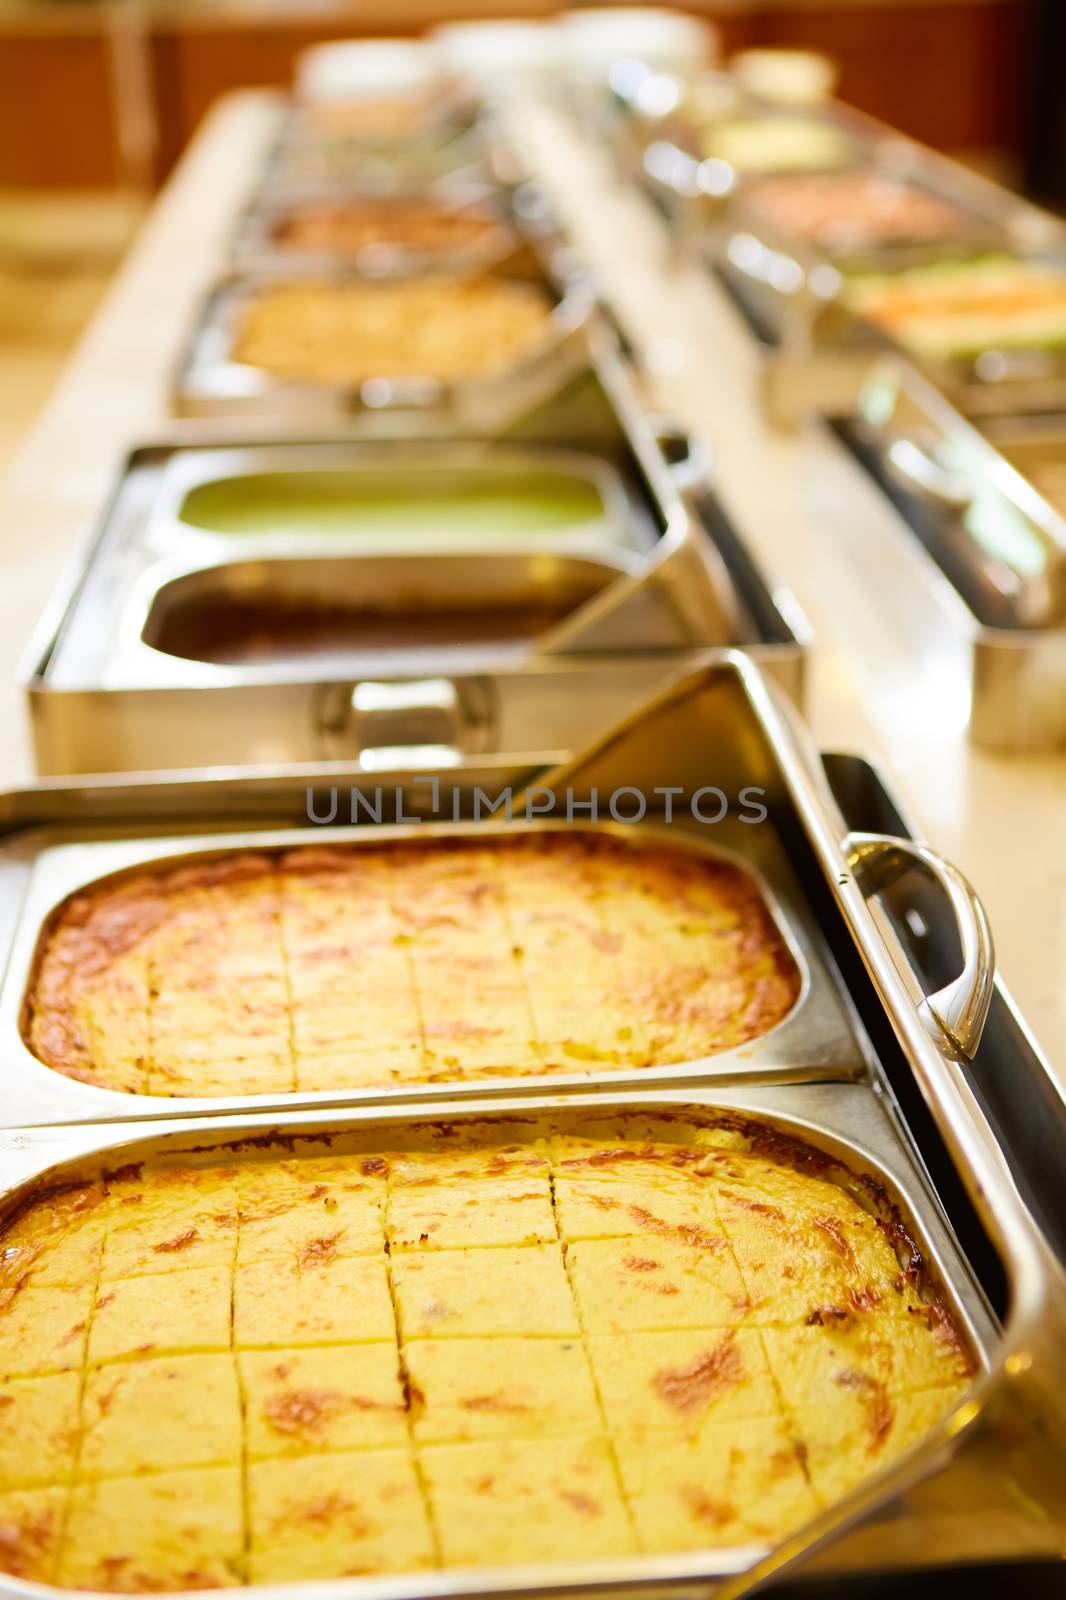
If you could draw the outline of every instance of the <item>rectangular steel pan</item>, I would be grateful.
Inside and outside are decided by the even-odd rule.
[[[532,408],[473,436],[439,431],[413,440],[388,417],[361,417],[353,435],[307,433],[279,441],[228,424],[224,439],[212,430],[185,428],[164,444],[142,448],[129,459],[110,505],[73,562],[27,652],[22,675],[30,700],[37,761],[41,771],[121,770],[330,758],[339,753],[333,730],[340,701],[360,677],[491,674],[510,678],[514,656],[460,653],[433,662],[424,651],[386,663],[379,657],[337,669],[208,668],[145,647],[139,635],[154,596],[169,578],[218,561],[239,543],[233,536],[211,536],[182,526],[174,517],[178,487],[212,448],[220,461],[275,461],[323,451],[330,460],[389,462],[487,449],[586,454],[606,477],[614,514],[632,527],[633,548],[598,538],[587,553],[604,552],[606,587],[532,645],[523,659],[532,666],[553,656],[588,657],[643,651],[649,685],[664,666],[653,655],[728,641],[752,650],[796,700],[801,698],[809,630],[789,593],[769,586],[715,493],[699,449],[685,436],[642,412],[614,340],[598,340],[595,366],[573,376]],[[239,554],[271,556],[356,550],[336,536],[316,541],[242,535]],[[539,537],[506,547],[539,562],[546,548],[564,553],[575,546]],[[483,564],[458,567],[463,583],[479,573]],[[457,560],[435,562],[442,583]],[[406,556],[393,559],[395,581],[402,581]]]
[[[285,1094],[167,1098],[114,1091],[74,1081],[39,1062],[22,1041],[19,1023],[40,933],[58,904],[96,880],[142,866],[208,859],[233,849],[277,850],[302,844],[376,845],[387,842],[568,830],[566,822],[530,821],[460,823],[424,822],[411,826],[379,824],[359,828],[306,825],[299,830],[244,829],[222,809],[221,827],[181,837],[151,836],[101,837],[98,829],[31,829],[14,839],[14,863],[0,855],[0,883],[7,876],[6,904],[15,907],[6,974],[0,993],[0,1059],[11,1079],[1,1115],[9,1124],[219,1113],[258,1106],[405,1101],[440,1092],[461,1100],[493,1089],[515,1095],[616,1083],[633,1087],[652,1082],[855,1076],[863,1072],[869,1048],[837,986],[833,960],[793,881],[784,851],[768,826],[751,827],[729,818],[713,827],[629,827],[611,822],[587,825],[591,830],[650,844],[662,843],[731,861],[755,878],[801,977],[801,990],[792,1011],[768,1033],[744,1046],[691,1062],[653,1068],[477,1079],[438,1084]],[[323,796],[314,816],[329,815]]]
[[[451,1573],[335,1584],[334,1593],[382,1600],[419,1595],[612,1593],[631,1590],[670,1595],[694,1583],[719,1597],[744,1594],[771,1575],[810,1572],[830,1578],[853,1568],[935,1566],[957,1555],[963,1527],[970,1558],[1052,1552],[1062,1501],[1062,1483],[1040,1478],[1063,1445],[1062,1433],[1042,1432],[1026,1409],[1056,1370],[1046,1342],[1061,1312],[1053,1267],[1028,1240],[1024,1210],[1008,1203],[1001,1221],[1016,1229],[1017,1257],[1007,1262],[1015,1295],[1003,1327],[993,1315],[904,1125],[869,1087],[812,1085],[741,1091],[683,1090],[649,1095],[538,1099],[517,1107],[509,1098],[482,1098],[457,1116],[497,1122],[509,1135],[629,1113],[654,1130],[657,1119],[720,1107],[746,1115],[816,1144],[851,1172],[875,1179],[919,1246],[931,1282],[947,1299],[970,1336],[980,1366],[973,1390],[932,1433],[925,1444],[772,1551],[758,1545],[721,1552]],[[84,1180],[137,1160],[202,1164],[253,1139],[255,1158],[275,1134],[289,1159],[305,1138],[308,1155],[321,1151],[332,1134],[335,1149],[391,1138],[458,1115],[429,1102],[397,1112],[361,1111],[180,1121],[167,1124],[133,1123],[118,1129],[19,1130],[1,1136],[5,1207],[56,1181]],[[17,1596],[39,1593],[38,1587],[0,1578],[0,1592]],[[998,1471],[982,1485],[979,1474],[998,1458]],[[1015,1497],[1006,1510],[1000,1500],[1005,1489]],[[1004,1431],[1018,1429],[1009,1448]]]
[[[886,353],[909,354],[871,326],[861,323],[838,300],[834,282],[839,262],[830,251],[800,242],[752,216],[746,205],[747,185],[743,174],[717,175],[709,193],[683,122],[668,116],[643,126],[639,156],[631,148],[622,158],[666,218],[682,255],[702,261],[719,278],[762,351],[763,402],[769,422],[790,428],[812,411],[851,412],[870,366]],[[862,265],[871,270],[889,270],[907,262],[991,249],[1063,261],[1066,246],[1061,222],[1034,205],[851,108],[837,105],[819,110],[815,118],[839,127],[854,140],[859,164],[917,182],[956,206],[965,220],[959,239],[902,248],[872,247],[862,252]],[[968,362],[928,362],[925,368],[966,415],[991,417],[1050,409],[1066,405],[1066,363],[1051,351],[1037,361],[1020,362],[1000,380],[986,381]],[[743,114],[758,110],[756,103],[741,98]]]
[[[974,743],[1006,752],[1054,750],[1066,743],[1066,523],[1003,457],[913,370],[891,361],[870,376],[870,404],[883,398],[889,409],[878,426],[840,418],[818,432],[827,461],[819,480],[819,509],[826,536],[834,541],[837,585],[861,584],[875,562],[878,574],[877,606],[883,625],[896,631],[915,686],[932,674],[940,692],[962,707]],[[995,560],[970,541],[963,524],[982,495],[984,505],[1001,502],[1012,522],[1018,565],[1013,571],[1009,552]],[[952,500],[954,475],[939,459],[947,453],[966,464],[965,501]],[[855,616],[855,595],[837,613]],[[855,544],[854,530],[862,525],[861,552]],[[909,454],[897,457],[900,441]]]
[[[762,878],[808,981],[798,1005],[776,1031],[739,1051],[681,1068],[652,1069],[658,1077],[847,1077],[863,1073],[872,1055],[854,1016],[851,982],[838,977],[859,921],[869,921],[862,893],[844,916],[818,908],[819,870],[800,891],[797,864],[810,848],[803,840],[824,813],[825,797],[804,789],[796,737],[743,657],[698,665],[626,718],[586,753],[552,772],[526,773],[528,814],[532,819],[563,807],[568,820],[581,819],[589,772],[594,772],[600,813],[617,789],[634,787],[648,808],[629,834],[638,842],[643,828],[657,834],[671,813],[678,844],[713,849],[724,844]],[[224,848],[230,830],[239,830],[263,784],[210,781],[173,787],[161,781],[140,791],[91,784],[27,793],[10,801],[20,825],[8,839],[5,947],[12,958],[5,991],[6,1047],[14,1077],[7,1101],[13,1123],[143,1114],[144,1098],[79,1085],[36,1062],[20,1041],[18,1019],[27,972],[42,917],[81,881],[155,855],[169,830],[162,816],[181,817],[179,848]],[[345,836],[355,844],[380,837],[382,823],[422,816],[439,827],[476,814],[475,778],[414,762],[428,752],[409,753],[405,772],[354,781],[380,803],[373,821],[364,807]],[[991,992],[990,951],[977,908],[963,914],[963,976],[932,997],[918,1013],[927,1045],[957,1053],[973,1048]],[[277,781],[274,826],[303,828],[303,839],[319,836],[309,817],[334,823],[348,815],[334,774],[290,773]],[[722,822],[707,823],[707,784],[718,786],[727,801]],[[756,826],[741,821],[747,789],[768,813]],[[609,1085],[656,1081],[640,1070],[630,1077],[598,1072],[592,1081]],[[925,863],[956,901],[967,896],[931,859]],[[830,870],[850,883],[852,869],[840,852],[846,829],[836,827],[838,867]],[[57,855],[59,877],[51,877],[50,843],[86,846]],[[915,1009],[910,996],[892,1003],[901,1027]],[[580,1088],[588,1076],[546,1079],[551,1088]],[[525,825],[526,801],[514,795],[510,815]],[[195,1109],[222,1112],[228,1103],[212,1098]],[[48,817],[60,826],[34,833],[33,824]],[[173,1113],[173,1101],[157,1101],[158,1114]],[[491,791],[496,800],[509,781],[504,775]],[[867,935],[880,950],[884,940],[871,926]],[[689,798],[699,789],[705,800],[694,810]],[[509,1094],[531,1084],[506,1082]],[[470,1085],[455,1085],[456,1094],[468,1095]],[[723,812],[715,797],[710,818]]]
[[[365,253],[287,248],[278,244],[276,232],[289,216],[311,203],[344,204],[383,198],[379,192],[355,182],[306,184],[281,193],[258,190],[249,200],[237,223],[230,249],[230,261],[235,271],[252,272],[280,267],[306,271],[332,268],[342,259],[375,274],[404,273],[430,260],[444,260],[452,270],[489,268],[524,249],[535,258],[550,260],[566,249],[566,242],[546,192],[515,169],[507,181],[460,174],[410,188],[394,187],[384,198],[427,201],[447,211],[470,212],[491,224],[481,239],[464,247],[442,250],[425,247],[377,246]]]
[[[589,329],[595,313],[592,287],[561,252],[544,260],[532,251],[498,261],[490,274],[533,282],[545,288],[551,303],[545,335],[534,351],[500,372],[449,384],[432,375],[391,380],[386,375],[359,386],[293,381],[237,361],[233,354],[240,315],[256,292],[272,283],[307,280],[299,264],[273,263],[268,270],[221,277],[199,306],[172,381],[171,407],[178,416],[338,419],[366,412],[397,415],[412,432],[435,425],[498,426],[501,416],[524,410],[589,362]],[[326,283],[356,280],[361,275],[336,261],[316,276]],[[566,275],[552,276],[553,260]]]
[[[377,136],[326,132],[313,126],[305,106],[285,98],[279,103],[273,136],[268,142],[256,186],[262,196],[282,196],[316,181],[349,182],[378,193],[435,179],[491,182],[506,178],[513,168],[513,154],[502,140],[490,110],[466,98],[453,97],[440,100],[438,116],[407,134]]]

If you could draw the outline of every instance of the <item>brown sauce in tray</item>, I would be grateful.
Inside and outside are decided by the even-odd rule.
[[[147,641],[162,652],[185,659],[221,664],[244,665],[323,660],[357,653],[426,647],[459,647],[463,645],[516,646],[549,630],[573,609],[572,602],[487,608],[426,608],[374,609],[366,607],[220,599],[207,602],[189,599],[171,607]]]

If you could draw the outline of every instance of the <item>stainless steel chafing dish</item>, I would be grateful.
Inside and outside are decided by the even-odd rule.
[[[646,684],[669,665],[654,653],[724,642],[748,647],[799,698],[807,628],[787,593],[769,589],[707,482],[701,455],[684,437],[642,414],[614,348],[602,341],[597,366],[556,387],[542,405],[495,423],[487,436],[462,443],[449,435],[397,438],[391,417],[369,414],[344,437],[269,444],[260,436],[192,432],[134,454],[106,514],[44,619],[25,662],[38,761],[43,771],[83,771],[323,758],[347,752],[347,716],[340,711],[362,679],[499,675],[504,699],[517,691],[525,669],[550,657],[643,651],[632,671],[604,661],[597,670],[604,679]],[[181,512],[219,477],[290,474],[401,474],[494,461],[576,473],[598,497],[602,513],[582,527],[485,541],[462,529],[406,539],[281,529],[271,534],[211,532],[211,515]],[[554,607],[555,623],[546,632],[511,645],[461,636],[349,651],[331,659],[227,665],[195,659],[197,633],[219,605],[265,595],[276,608],[286,593],[304,601],[316,593],[333,602],[344,597],[396,613],[418,597],[430,624],[434,608],[508,605]]]
[[[320,282],[327,285],[374,280],[337,266],[312,278],[288,267],[225,278],[211,291],[200,308],[173,381],[172,404],[177,414],[187,416],[232,416],[236,415],[342,417],[366,411],[400,413],[415,427],[420,419],[448,418],[453,425],[484,426],[499,415],[529,404],[587,362],[595,299],[591,284],[575,272],[552,281],[540,260],[520,252],[493,267],[493,276],[542,284],[551,302],[543,336],[532,350],[505,370],[450,384],[433,375],[397,378],[382,374],[354,387],[284,379],[235,359],[234,348],[241,317],[258,292],[277,284]],[[435,265],[425,271],[444,271]]]
[[[867,597],[885,623],[899,630],[901,654],[918,682],[931,682],[963,712],[975,742],[1000,751],[1054,749],[1066,741],[1066,522],[1017,468],[953,409],[929,382],[905,365],[891,360],[873,372],[861,399],[858,417],[834,420],[826,426],[839,445],[838,464],[820,484],[819,513],[844,569],[877,571],[877,595]],[[837,611],[863,618],[868,606],[852,599]],[[856,490],[872,503],[868,515],[857,516]],[[848,505],[846,528],[838,507]]]
[[[493,266],[518,250],[524,240],[535,240],[542,251],[559,235],[545,195],[530,182],[507,187],[441,179],[422,189],[394,190],[384,197],[364,192],[354,185],[311,185],[285,196],[256,196],[239,219],[231,253],[235,270],[255,272],[280,265],[294,272],[334,268],[339,260],[349,261],[359,271],[373,276],[409,272],[427,261],[440,261],[450,268],[476,270]],[[463,221],[468,218],[483,231],[466,243],[443,247],[382,239],[355,250],[304,248],[283,238],[286,227],[318,209],[354,212],[377,204],[418,207]]]
[[[679,249],[707,263],[761,348],[764,404],[770,421],[788,427],[810,411],[850,411],[872,363],[897,345],[846,305],[845,276],[860,273],[888,273],[992,252],[1059,267],[1064,262],[1062,223],[1030,204],[848,107],[830,106],[809,115],[853,140],[853,155],[834,170],[900,180],[944,202],[959,213],[958,232],[940,239],[876,244],[852,240],[839,246],[802,241],[757,211],[758,186],[771,172],[749,176],[721,161],[699,161],[680,110],[642,121],[640,163],[626,162],[670,221]],[[1063,407],[1066,392],[1061,352],[1036,348],[985,352],[979,359],[926,361],[931,376],[968,415],[996,415]],[[759,115],[756,104],[744,98],[723,104],[722,116]],[[717,92],[736,95],[725,78]]]
[[[981,430],[1010,465],[1018,471],[1037,491],[1059,518],[1066,519],[1066,414],[986,419]]]
[[[514,171],[513,156],[499,144],[494,119],[475,100],[453,93],[444,93],[423,104],[423,115],[413,117],[410,128],[402,131],[349,131],[323,123],[323,110],[288,101],[280,104],[277,127],[260,175],[260,189],[279,195],[310,183],[354,181],[363,187],[386,191],[461,173],[489,177]]]
[[[477,165],[426,177],[416,170],[406,176],[401,166],[386,183],[374,162],[343,176],[320,175],[301,182],[259,184],[249,198],[239,220],[231,252],[233,265],[240,270],[255,270],[280,261],[290,267],[332,267],[345,256],[360,270],[380,274],[408,271],[435,256],[453,266],[488,267],[514,253],[518,246],[535,247],[543,258],[565,246],[547,195],[533,180],[501,125],[497,109],[483,105],[477,113],[477,136],[483,160]],[[483,236],[470,246],[444,251],[379,244],[353,257],[347,251],[309,253],[278,244],[278,231],[310,206],[409,203],[420,201],[448,212],[473,215],[489,224]],[[300,113],[283,116],[280,149],[305,146],[311,135],[298,132]]]
[[[142,1159],[208,1162],[222,1148],[254,1138],[257,1151],[283,1140],[286,1155],[343,1141],[469,1115],[529,1127],[589,1116],[632,1114],[644,1122],[702,1107],[734,1110],[814,1144],[852,1173],[871,1178],[898,1211],[968,1333],[980,1361],[975,1385],[920,1447],[774,1550],[753,1547],[725,1552],[373,1582],[374,1594],[609,1593],[638,1588],[667,1595],[695,1585],[723,1600],[771,1579],[804,1578],[821,1595],[847,1593],[849,1577],[866,1584],[973,1581],[985,1564],[1008,1562],[1027,1594],[1055,1593],[1065,1516],[1062,1463],[1066,1443],[1059,1352],[1066,1309],[1061,1155],[1066,1106],[1005,995],[971,945],[983,943],[976,907],[961,881],[913,841],[873,770],[853,757],[816,758],[800,741],[749,664],[712,664],[677,685],[583,756],[548,774],[527,773],[537,790],[583,800],[624,786],[676,785],[678,808],[710,780],[728,790],[737,779],[765,784],[771,832],[782,841],[866,1050],[858,1071],[829,1070],[818,1083],[789,1066],[761,1085],[743,1068],[710,1084],[656,1082],[646,1093],[607,1083],[546,1098],[543,1085],[517,1099],[486,1085],[458,1103],[447,1087],[398,1105],[161,1118],[146,1105],[111,1111],[134,1120],[89,1126],[75,1085],[60,1083],[52,1106],[27,1093],[21,1068],[4,1052],[16,1089],[14,1108],[36,1126],[13,1128],[2,1137],[6,1203],[46,1185]],[[43,786],[4,797],[5,941],[32,896],[37,866],[54,841],[159,832],[161,810],[191,835],[222,808],[238,828],[254,818],[307,825],[305,785],[263,777],[222,783]],[[955,917],[962,913],[964,974],[917,1003],[913,990],[940,986],[959,958]],[[402,804],[432,812],[428,784],[402,782]],[[0,1585],[11,1596],[36,1594],[34,1586],[6,1579]],[[455,778],[468,806],[472,771]]]
[[[762,355],[762,393],[768,421],[787,428],[812,412],[854,412],[862,387],[875,364],[893,354],[918,366],[965,416],[982,420],[1059,409],[1066,403],[1066,357],[1058,345],[988,348],[970,355],[944,356],[919,353],[863,317],[848,301],[847,276],[856,264],[811,261],[793,247],[784,252],[749,232],[737,232],[725,241],[714,273],[759,344]],[[938,269],[979,263],[987,253],[923,247],[867,255],[861,270],[889,274],[912,267]],[[987,254],[987,259],[1015,259],[1025,268],[1062,273],[1066,266],[1066,253],[1060,240],[1044,249],[1012,248]]]
[[[687,671],[582,757],[552,768],[547,752],[498,751],[487,758],[454,750],[389,748],[385,738],[355,771],[356,787],[370,794],[372,825],[346,833],[353,842],[375,839],[392,817],[449,832],[472,812],[483,814],[487,794],[518,827],[550,826],[560,808],[569,822],[586,814],[572,803],[587,792],[586,768],[604,772],[590,826],[621,827],[614,817],[634,812],[614,791],[637,792],[646,800],[630,837],[655,837],[672,823],[680,846],[727,851],[758,874],[800,972],[801,988],[794,1008],[774,1030],[742,1048],[682,1066],[592,1073],[592,1081],[640,1084],[680,1077],[861,1077],[873,1046],[860,1027],[813,910],[794,876],[791,806],[813,804],[813,796],[793,793],[801,757],[792,732],[754,668],[735,655]],[[6,856],[8,972],[0,1009],[12,1079],[5,1105],[15,1123],[169,1112],[175,1101],[115,1092],[71,1081],[39,1062],[22,1041],[19,1022],[41,928],[57,904],[90,880],[177,853],[199,855],[251,844],[282,847],[300,840],[290,825],[302,824],[302,838],[320,838],[349,808],[337,791],[343,767],[332,766],[231,783],[209,780],[80,788],[57,784],[11,797],[12,848]],[[959,875],[927,854],[906,859],[935,874],[960,916],[963,973],[920,1007],[927,1031],[949,1054],[973,1053],[992,991],[991,943],[981,910]],[[850,841],[856,872],[872,879],[880,866],[905,863],[900,845]],[[256,1103],[254,1098],[181,1100],[182,1109],[225,1110]],[[746,795],[769,811],[758,826],[747,820]],[[249,813],[271,816],[276,828],[248,832]],[[553,1087],[580,1087],[588,1073],[548,1079]],[[557,686],[575,697],[584,693],[579,676]],[[389,762],[407,772],[397,780],[387,776]],[[449,1084],[450,1092],[470,1094],[471,1085]]]
[[[956,207],[968,236],[981,239],[1010,237],[1018,247],[1052,242],[1058,226],[1045,212],[959,164],[905,136],[875,118],[835,100],[808,107],[771,104],[756,97],[727,73],[708,73],[686,83],[633,72],[616,85],[615,145],[625,170],[641,184],[675,222],[689,246],[710,251],[745,218],[748,188],[771,176],[873,171],[917,184]],[[786,147],[782,162],[775,164],[770,150],[751,163],[705,154],[700,144],[701,132],[725,129],[737,122],[804,123],[830,134],[823,159],[802,160]]]

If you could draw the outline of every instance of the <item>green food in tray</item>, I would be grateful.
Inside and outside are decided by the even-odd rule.
[[[490,542],[577,529],[600,521],[605,516],[605,504],[595,481],[583,475],[554,470],[439,469],[404,472],[349,471],[271,472],[211,480],[188,491],[178,512],[182,522],[200,529],[229,535],[352,536],[391,541],[431,538]]]

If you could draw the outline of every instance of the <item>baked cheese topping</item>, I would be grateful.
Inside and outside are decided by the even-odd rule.
[[[221,1150],[206,1167],[134,1166],[30,1200],[4,1232],[0,1313],[0,1569],[14,1577],[109,1591],[169,1590],[726,1547],[777,1540],[916,1444],[955,1402],[973,1369],[951,1315],[919,1293],[916,1255],[890,1217],[880,1222],[834,1179],[827,1157],[734,1115],[699,1120],[615,1116],[559,1132],[531,1117],[403,1131],[392,1148],[344,1135],[308,1148]]]
[[[274,854],[243,851],[105,880],[67,901],[45,933],[24,1015],[25,1041],[42,1062],[72,1077],[125,1092],[167,1096],[212,1096],[317,1091],[470,1078],[633,1068],[688,1061],[751,1041],[782,1020],[797,999],[800,976],[753,880],[734,865],[702,855],[586,834],[539,834],[477,842],[292,849]]]
[[[423,378],[452,383],[492,375],[531,355],[545,340],[552,305],[540,287],[520,280],[435,274],[423,277],[358,281],[285,283],[262,288],[250,299],[239,321],[232,359],[289,380],[354,386],[373,379]]]

